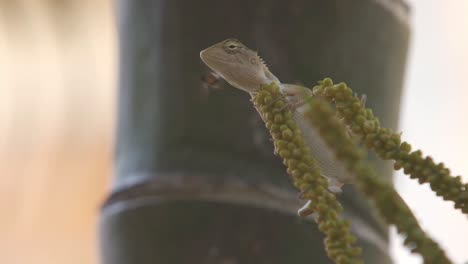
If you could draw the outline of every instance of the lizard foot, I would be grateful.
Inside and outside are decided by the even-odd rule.
[[[336,194],[338,193],[342,193],[342,187],[344,184],[334,179],[330,178],[328,178],[329,186],[329,191]]]

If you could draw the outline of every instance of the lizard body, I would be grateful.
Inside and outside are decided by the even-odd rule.
[[[274,82],[280,87],[280,91],[284,94],[288,103],[291,107],[295,121],[301,130],[305,143],[309,146],[312,156],[317,162],[324,176],[328,179],[330,192],[341,192],[341,188],[344,183],[350,183],[350,179],[344,167],[336,161],[333,153],[326,145],[315,128],[304,119],[301,107],[308,107],[303,103],[307,96],[312,96],[312,90],[297,85],[281,83],[277,77],[272,74],[262,59],[258,56],[257,52],[250,49],[237,40],[233,39],[227,39],[208,48],[200,52],[200,56],[203,62],[214,71],[216,72],[231,85],[253,95],[259,90],[262,85]]]

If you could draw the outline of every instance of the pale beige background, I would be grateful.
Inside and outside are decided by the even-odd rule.
[[[103,199],[110,173],[111,152],[114,121],[115,73],[115,33],[112,7],[109,0],[65,1],[5,0],[0,3],[0,263],[9,264],[84,264],[97,263],[95,227],[99,205]]]
[[[97,263],[95,227],[99,205],[105,195],[109,182],[113,140],[116,75],[116,44],[112,2],[108,0],[91,1],[0,0],[0,263],[89,264]],[[436,159],[444,161],[457,174],[468,175],[467,149],[468,145],[468,88],[466,81],[468,74],[468,2],[463,0],[413,0],[413,34],[402,109],[401,129],[404,138]],[[424,228],[439,241],[457,263],[468,260],[468,220],[460,213],[452,209],[452,205],[434,197],[427,187],[422,187],[399,173],[396,177],[397,186],[420,219]],[[418,257],[410,257],[397,240],[392,249],[398,264],[422,263]]]
[[[400,127],[403,132],[403,138],[411,143],[415,149],[422,149],[424,153],[432,155],[436,161],[442,161],[452,170],[453,174],[463,176],[464,182],[468,182],[468,12],[468,0],[412,0],[413,7],[412,32],[412,41],[410,50],[408,70],[403,97]],[[395,176],[397,188],[420,220],[421,225],[434,238],[439,241],[452,259],[458,264],[468,261],[468,218],[458,211],[454,211],[452,203],[446,202],[434,196],[427,185],[421,186],[406,176],[399,173]],[[410,257],[408,252],[400,247],[401,241],[399,238],[392,249],[400,264],[423,263],[419,257]]]

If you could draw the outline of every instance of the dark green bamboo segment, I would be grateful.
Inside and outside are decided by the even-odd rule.
[[[210,73],[198,56],[200,51],[226,38],[234,37],[256,50],[267,61],[272,72],[285,82],[311,84],[327,76],[346,81],[368,95],[372,107],[385,125],[393,128],[397,126],[400,94],[409,37],[408,10],[402,0],[287,0],[256,1],[248,0],[229,1],[209,0],[192,1],[178,0],[115,0],[119,46],[119,96],[113,184],[100,216],[99,233],[101,262],[105,264],[154,264],[211,264],[226,263],[259,264],[306,263],[312,260],[316,263],[332,263],[323,247],[323,235],[312,221],[298,219],[295,210],[301,205],[294,187],[286,174],[280,158],[274,155],[268,132],[245,93],[221,81],[218,88],[207,90],[202,80]],[[351,229],[363,251],[362,256],[366,263],[390,264],[386,224],[376,218],[363,196],[351,186],[347,186],[338,198],[344,207],[343,215],[353,223]],[[372,159],[382,177],[391,178],[392,168],[378,159]],[[263,190],[275,189],[286,195],[270,195],[259,199],[244,194],[261,195]],[[245,188],[224,196],[229,188]]]
[[[314,87],[314,94],[322,97],[335,104],[340,117],[343,117],[345,122],[364,144],[367,148],[376,152],[381,159],[388,160],[395,160],[394,167],[397,170],[403,168],[405,174],[409,175],[413,179],[418,179],[420,184],[429,183],[432,190],[439,196],[446,200],[453,201],[455,209],[460,209],[463,213],[468,214],[468,184],[461,181],[461,176],[451,176],[449,169],[445,167],[443,163],[436,164],[430,156],[423,157],[421,150],[411,151],[411,145],[406,142],[401,142],[401,135],[394,132],[388,128],[382,128],[378,119],[369,108],[365,108],[360,102],[359,98],[353,95],[353,91],[344,83],[334,85],[330,79],[324,79],[318,86]]]
[[[318,221],[319,229],[326,235],[325,246],[328,256],[336,263],[362,263],[361,256],[361,249],[354,245],[356,239],[350,232],[350,225],[348,221],[342,219],[340,215],[343,209],[341,205],[337,200],[334,194],[328,191],[328,183],[325,177],[323,177],[318,167],[309,152],[308,147],[304,144],[300,130],[293,120],[291,111],[286,107],[286,102],[277,85],[263,85],[262,90],[253,97],[253,101],[255,106],[260,112],[273,139],[276,151],[283,160],[283,164],[287,167],[287,172],[292,179],[295,185],[301,192],[301,197],[311,201],[309,208],[314,211],[319,213]]]
[[[307,110],[304,114],[308,121],[318,129],[325,142],[335,153],[338,160],[342,161],[355,178],[358,188],[372,200],[380,213],[387,223],[395,225],[399,233],[405,236],[404,244],[414,252],[421,254],[426,264],[446,264],[451,263],[439,245],[426,235],[419,225],[416,219],[404,201],[394,189],[391,184],[382,180],[364,158],[364,153],[347,133],[347,128],[336,117],[336,113],[329,103],[319,98],[313,97],[307,101],[308,106]],[[331,86],[331,80],[327,79],[321,84],[327,87],[337,87],[334,89],[340,89],[346,86]],[[347,94],[352,92],[348,89],[340,91]],[[362,108],[362,103],[358,100],[355,104],[359,104]]]

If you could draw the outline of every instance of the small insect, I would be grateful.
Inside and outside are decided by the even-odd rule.
[[[205,91],[209,92],[214,90],[218,90],[222,88],[222,84],[224,83],[224,79],[217,73],[213,71],[209,71],[207,72],[201,76],[202,86]]]

